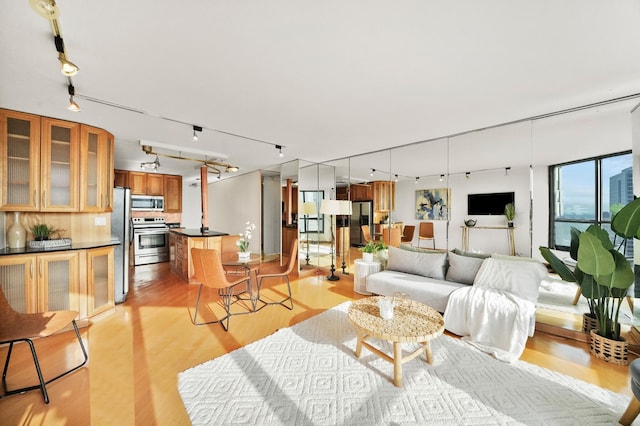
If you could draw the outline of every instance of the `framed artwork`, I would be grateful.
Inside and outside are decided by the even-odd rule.
[[[416,190],[415,201],[415,218],[418,220],[447,220],[448,218],[450,193],[448,188],[440,188],[436,189],[430,189]]]

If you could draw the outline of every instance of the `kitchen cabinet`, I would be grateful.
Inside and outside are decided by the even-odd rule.
[[[348,200],[349,198],[349,194],[348,187],[346,186],[336,187],[336,199],[339,200]]]
[[[395,210],[395,182],[391,181],[373,181],[373,208],[374,212],[389,212]]]
[[[298,236],[298,228],[294,226],[290,227],[282,227],[282,254],[289,254],[294,241]]]
[[[68,251],[37,255],[26,255],[4,256],[0,257],[0,285],[11,306],[17,311],[23,313],[42,312],[52,310],[74,310],[80,313],[84,311],[81,307],[82,296],[80,291],[79,278],[79,251]]]
[[[128,174],[128,183],[131,190],[131,194],[146,195],[147,191],[147,173],[141,172],[137,172],[129,171]]]
[[[129,173],[128,171],[122,170],[114,170],[114,187],[129,187],[128,179]]]
[[[165,207],[165,213],[182,213],[182,177],[178,175],[164,175],[163,184],[164,188],[163,188]]]
[[[88,292],[87,303],[87,312],[88,316],[93,316],[111,308],[115,305],[114,300],[114,247],[103,247],[101,248],[91,249],[86,251],[87,261],[87,288]]]
[[[160,174],[147,173],[146,184],[147,185],[146,192],[147,195],[164,195],[164,175]]]
[[[113,140],[113,136],[104,130],[87,126],[81,124],[80,169],[80,212],[100,212],[112,210],[112,201]]]
[[[111,211],[111,192],[110,183],[113,179],[113,136],[104,130],[86,127],[87,131],[82,131],[82,124],[8,110],[0,109],[0,178],[0,210],[5,211],[75,212],[82,211]],[[89,164],[97,164],[92,169]]]
[[[369,201],[373,200],[373,196],[372,185],[368,184],[351,184],[350,189],[351,201]]]
[[[170,251],[170,269],[182,278],[189,283],[197,282],[191,278],[193,275],[193,266],[190,259],[191,248],[196,248],[213,249],[221,251],[221,236],[191,236],[183,234],[182,230],[170,231],[169,237]],[[174,256],[174,260],[171,262],[171,245],[173,245]]]

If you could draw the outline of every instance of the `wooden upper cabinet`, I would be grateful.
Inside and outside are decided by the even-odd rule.
[[[125,170],[115,170],[114,173],[114,187],[129,187],[129,172]]]
[[[112,185],[111,185],[113,169],[112,161],[113,143],[113,136],[104,130],[87,126],[81,124],[80,170],[80,210],[84,212],[94,212],[111,211]]]
[[[178,175],[164,175],[164,193],[165,213],[182,213],[182,177]]]
[[[0,210],[38,211],[40,204],[40,116],[5,110],[0,110]]]
[[[369,201],[373,200],[373,192],[371,184],[350,184],[350,195],[352,201]]]
[[[373,181],[373,207],[374,211],[386,212],[395,210],[395,182],[391,181]]]
[[[146,195],[147,191],[147,173],[141,172],[132,172],[132,171],[128,173],[128,183],[132,194]]]
[[[164,175],[159,174],[147,173],[147,182],[146,195],[164,195]]]
[[[41,125],[41,200],[40,211],[65,212],[78,211],[79,199],[79,163],[80,125],[76,123],[48,118],[42,118]]]

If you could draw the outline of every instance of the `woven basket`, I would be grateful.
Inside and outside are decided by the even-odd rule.
[[[33,240],[29,241],[29,247],[33,249],[48,249],[64,247],[72,245],[72,240],[69,238],[59,238],[61,239],[43,240]]]
[[[591,317],[589,313],[584,313],[583,315],[582,332],[589,334],[591,330],[599,328],[598,327],[598,322],[597,318],[593,317]]]
[[[628,343],[624,339],[620,341],[606,338],[599,335],[595,330],[590,330],[590,353],[597,358],[613,364],[622,365],[628,365]]]

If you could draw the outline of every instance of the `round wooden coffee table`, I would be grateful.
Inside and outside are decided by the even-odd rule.
[[[382,296],[376,296],[357,300],[352,303],[348,311],[348,318],[355,328],[357,333],[356,357],[361,358],[362,345],[378,356],[394,365],[394,386],[402,387],[402,364],[412,360],[424,351],[427,363],[432,364],[432,352],[430,346],[430,341],[441,335],[444,330],[444,318],[434,309],[421,303],[408,299],[396,302],[392,319],[386,320],[380,317],[378,301]],[[393,343],[393,358],[367,342],[371,337],[389,341]],[[419,343],[420,347],[403,358],[401,343]]]

